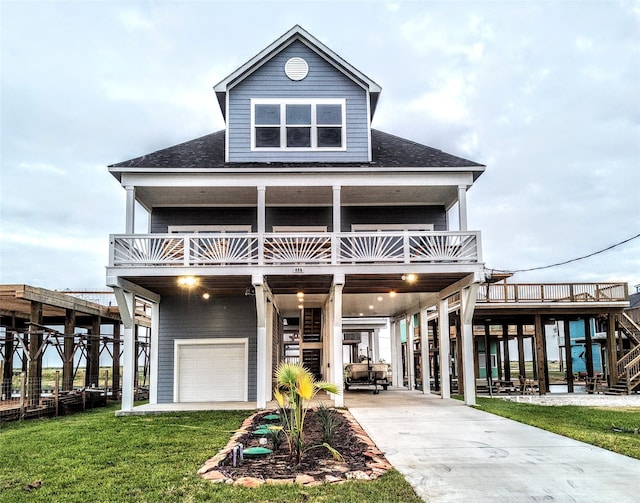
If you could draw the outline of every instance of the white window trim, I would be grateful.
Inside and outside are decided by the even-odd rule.
[[[249,376],[248,361],[248,338],[208,338],[204,339],[178,339],[174,340],[174,394],[173,401],[179,403],[179,381],[180,371],[179,348],[183,345],[199,345],[232,344],[243,345],[244,351],[245,367],[243,387],[243,401],[248,401],[248,380]]]
[[[273,233],[298,233],[321,232],[327,232],[327,226],[297,226],[273,226]]]
[[[251,128],[251,151],[268,152],[317,152],[346,151],[346,99],[322,98],[252,98],[250,102]],[[341,105],[342,113],[342,125],[337,124],[333,127],[341,127],[342,138],[341,139],[341,147],[317,147],[317,141],[316,106],[311,106],[311,147],[286,147],[286,104],[307,104],[311,105],[326,104],[332,104]],[[280,147],[255,147],[255,105],[260,105],[262,104],[280,105],[281,109],[280,116]],[[320,127],[331,127],[331,125],[320,125]]]
[[[201,233],[212,232],[223,233],[227,232],[231,233],[238,232],[245,232],[250,233],[252,229],[251,225],[177,225],[168,227],[168,233]]]
[[[351,227],[352,232],[358,232],[365,231],[369,232],[380,231],[386,231],[390,232],[397,231],[434,231],[434,224],[352,224]]]

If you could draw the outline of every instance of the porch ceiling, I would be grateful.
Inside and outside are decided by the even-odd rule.
[[[184,207],[197,206],[257,206],[257,187],[160,187],[138,186],[136,190],[136,198],[146,207],[180,206]],[[402,186],[392,187],[386,186],[356,187],[344,186],[341,191],[341,205],[433,204],[450,204],[457,199],[457,188],[453,186]],[[290,187],[266,187],[266,205],[271,206],[289,205],[294,206],[331,206],[333,199],[332,186],[292,186]]]
[[[466,276],[469,273],[449,274],[421,274],[413,284],[403,280],[401,274],[366,275],[362,274],[346,275],[343,291],[343,317],[376,316],[393,316],[419,305],[426,306],[434,303],[438,292]],[[304,292],[304,307],[322,307],[330,291],[333,279],[333,275],[268,275],[265,279],[283,316],[297,315],[299,302],[296,293]],[[227,296],[244,295],[251,284],[251,276],[199,276],[197,285],[187,290],[177,284],[177,277],[126,277],[127,280],[160,295],[176,295],[180,294],[198,296],[208,292],[211,296]]]

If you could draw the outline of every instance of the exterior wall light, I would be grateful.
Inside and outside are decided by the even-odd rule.
[[[397,294],[397,292],[393,290],[392,290],[389,292],[389,296],[392,298],[394,298]]]

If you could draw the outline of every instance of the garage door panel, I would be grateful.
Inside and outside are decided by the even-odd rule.
[[[184,341],[177,346],[176,354],[177,358],[177,401],[182,402],[233,401],[247,401],[247,345],[246,341],[218,342],[214,341],[209,342],[197,341],[191,343]]]

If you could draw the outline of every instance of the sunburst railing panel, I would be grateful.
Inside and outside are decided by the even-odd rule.
[[[279,233],[265,234],[264,243],[264,264],[327,264],[331,263],[331,235],[326,233],[291,234]]]

